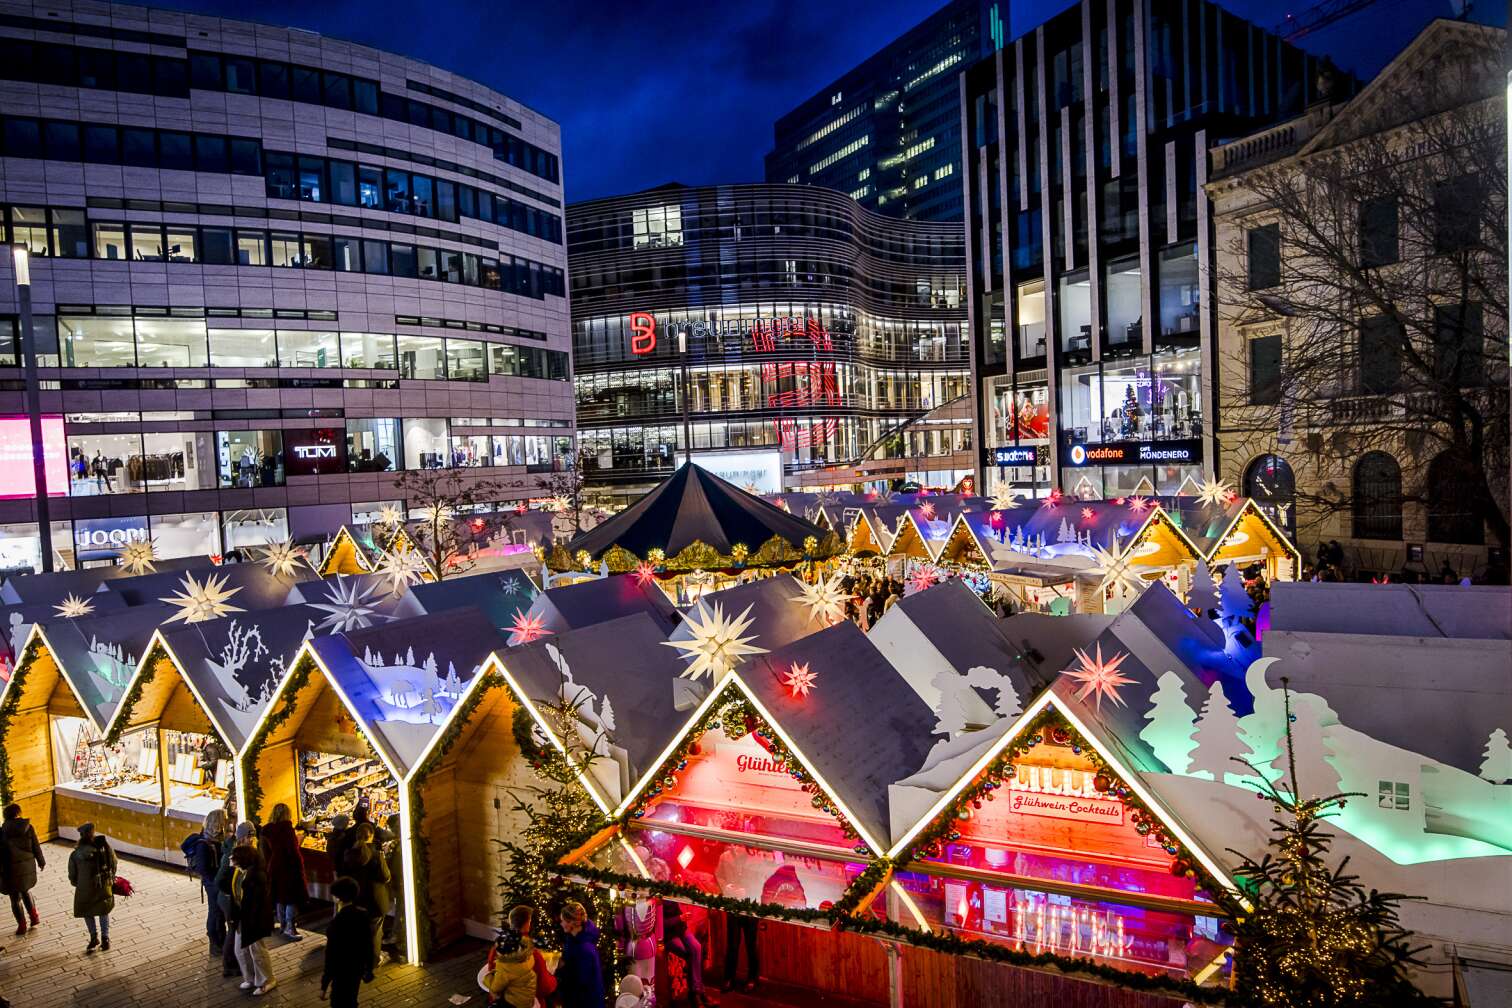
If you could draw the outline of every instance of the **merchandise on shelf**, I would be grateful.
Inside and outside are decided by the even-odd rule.
[[[107,744],[99,731],[86,718],[57,716],[52,719],[53,740],[58,787],[85,796],[106,796],[146,805],[161,807],[162,799],[158,775],[158,733],[150,727],[124,734],[114,745]]]
[[[169,795],[169,811],[185,818],[201,818],[211,810],[225,806],[233,780],[233,761],[229,752],[211,735],[164,730],[162,737],[167,756]]]
[[[371,821],[379,824],[398,811],[397,782],[378,759],[301,750],[299,756],[300,780],[300,817],[306,828],[304,841],[308,846],[323,847],[325,834],[331,829],[331,819],[338,815],[351,817],[359,804],[365,804]]]

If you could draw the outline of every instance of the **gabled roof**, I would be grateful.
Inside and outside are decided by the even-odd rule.
[[[317,633],[336,632],[346,628],[359,628],[382,624],[408,615],[413,607],[405,605],[406,594],[394,595],[387,579],[373,574],[342,575],[338,573],[326,579],[300,582],[289,589],[286,604],[306,603],[320,612]]]
[[[180,627],[173,623],[161,633],[163,644],[210,720],[234,752],[243,748],[278,684],[290,668],[303,642],[310,636],[323,613],[308,606],[296,604],[262,611],[242,613]]]
[[[131,607],[153,603],[182,592],[188,578],[193,577],[196,582],[203,583],[212,578],[224,584],[225,590],[234,592],[228,600],[229,604],[241,610],[250,611],[283,605],[297,580],[276,576],[262,565],[255,563],[222,564],[205,570],[167,571],[110,580],[103,586],[104,590],[119,593]]]
[[[168,618],[180,611],[176,606],[155,603],[141,606],[123,608],[77,619],[55,618],[36,624],[36,629],[82,707],[100,731],[106,731],[156,630]]]
[[[932,746],[933,712],[853,623],[843,622],[746,662],[735,671],[760,708],[770,715],[771,725],[851,815],[858,833],[881,854],[889,835],[888,786],[920,769]],[[817,678],[808,696],[794,697],[783,681],[795,662],[807,665]]]
[[[503,638],[479,609],[462,608],[310,640],[311,649],[368,734],[373,746],[382,750],[402,777],[407,776],[487,658],[503,645]]]
[[[39,602],[12,604],[0,607],[0,654],[14,659],[20,655],[31,627],[35,623],[58,618],[57,607],[61,600],[57,602]],[[127,607],[125,601],[120,595],[103,591],[97,591],[92,594],[77,596],[87,603],[95,615]]]
[[[1009,676],[1020,697],[1028,697],[1044,686],[1048,680],[1020,659],[1021,645],[1009,636],[1010,623],[996,616],[971,589],[957,579],[950,579],[922,591],[903,597],[883,616],[882,620],[897,620],[893,613],[902,613],[955,671],[963,674],[972,667],[985,666]],[[894,663],[901,666],[910,660],[906,654],[888,654]]]
[[[504,628],[513,623],[517,615],[528,612],[539,590],[526,572],[520,568],[450,577],[444,580],[413,585],[398,606],[398,614],[402,616],[420,615],[473,605],[483,611],[496,627]]]
[[[542,617],[545,630],[558,634],[640,612],[646,613],[664,627],[664,633],[670,631],[680,618],[674,605],[654,583],[641,583],[636,575],[622,574],[549,589],[537,595],[529,608],[529,615]]]
[[[753,554],[774,537],[801,551],[806,538],[824,539],[824,531],[805,519],[789,513],[692,464],[688,463],[626,510],[566,544],[570,556],[585,551],[596,560],[615,545],[637,557],[646,557],[652,549],[662,549],[669,559],[697,541],[727,556],[736,544],[746,546]]]
[[[1497,586],[1485,586],[1279,582],[1271,586],[1269,630],[1310,634],[1353,634],[1404,637],[1512,640],[1512,610],[1508,604],[1508,588]]]
[[[124,567],[116,565],[45,573],[26,573],[14,575],[6,579],[0,590],[0,601],[10,604],[27,603],[57,603],[70,594],[84,596],[100,590],[109,582],[129,577]],[[206,568],[213,565],[206,555],[153,561],[157,572],[178,571]]]
[[[373,565],[366,549],[348,526],[344,525],[337,531],[316,572],[323,577],[335,574],[358,574],[371,572]]]
[[[762,578],[702,596],[688,611],[689,615],[700,613],[700,619],[706,617],[709,605],[719,604],[728,618],[738,616],[749,607],[752,624],[748,633],[756,636],[756,645],[771,650],[808,635],[824,627],[803,604],[796,600],[803,586],[791,575],[782,574],[771,577]],[[686,622],[672,629],[668,639],[687,639]]]

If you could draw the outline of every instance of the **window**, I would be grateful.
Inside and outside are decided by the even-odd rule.
[[[1249,339],[1249,400],[1252,405],[1274,404],[1280,401],[1282,340],[1281,334],[1273,334]]]
[[[1400,326],[1389,316],[1375,316],[1362,321],[1359,331],[1359,393],[1366,395],[1380,395],[1395,392],[1400,384],[1402,335]]]
[[[295,196],[294,162],[293,154],[266,152],[264,158],[266,186],[266,195],[271,198],[291,199]]]
[[[1379,198],[1362,202],[1359,208],[1359,238],[1361,266],[1367,268],[1385,265],[1397,262],[1399,258],[1398,244],[1399,210],[1397,201],[1393,198]]]
[[[86,125],[83,130],[84,144],[84,157],[87,162],[103,164],[119,164],[119,140],[117,130],[111,126]],[[8,152],[15,156],[15,152],[7,147]]]
[[[347,237],[333,237],[331,241],[331,254],[333,268],[338,271],[347,272],[361,272],[361,259],[360,240]]]
[[[11,207],[12,240],[25,246],[34,256],[47,256],[51,253],[47,224],[47,210],[42,207]]]
[[[197,253],[197,233],[192,227],[170,226],[166,232],[166,261],[176,263],[194,263],[199,261]]]
[[[391,244],[391,271],[393,276],[412,278],[416,277],[418,268],[415,245],[396,243]]]
[[[395,337],[390,334],[358,333],[342,333],[341,340],[344,367],[352,368],[397,369],[395,342]]]
[[[286,99],[290,96],[288,67],[284,64],[264,61],[259,66],[259,85],[261,96],[267,98]]]
[[[285,483],[282,430],[274,429],[219,431],[217,436],[221,486],[244,488],[279,486]]]
[[[1402,498],[1400,469],[1395,459],[1385,452],[1373,451],[1362,456],[1355,465],[1353,476],[1353,534],[1355,538],[1399,541],[1402,537]]]
[[[1410,787],[1408,783],[1383,780],[1378,780],[1378,808],[1402,811],[1410,810],[1411,806]]]
[[[301,156],[298,160],[298,197],[301,201],[322,202],[326,199],[324,180],[325,174],[325,162],[323,158]]]
[[[1456,304],[1435,306],[1435,335],[1434,358],[1435,379],[1443,384],[1455,389],[1483,384],[1485,380],[1484,366],[1485,354],[1482,305],[1476,301]]]
[[[133,323],[130,318],[59,317],[58,321],[60,365],[64,367],[134,367],[137,363]]]
[[[277,367],[275,336],[273,330],[243,329],[210,329],[208,333],[210,348],[210,357],[216,367]]]
[[[91,225],[94,257],[99,259],[122,260],[127,259],[125,231],[124,225],[95,222]]]
[[[321,71],[311,68],[295,66],[292,70],[291,79],[291,92],[293,100],[311,104],[321,104],[322,98]]]
[[[136,261],[165,262],[165,243],[162,226],[153,224],[134,223],[130,224],[130,258]]]
[[[257,140],[232,138],[230,142],[231,156],[231,173],[248,176],[263,176],[261,145]]]
[[[140,319],[135,322],[139,367],[208,367],[208,358],[206,328],[203,320],[167,319]]]
[[[442,468],[446,465],[448,448],[447,423],[445,419],[406,418],[402,421],[403,435],[404,469]]]
[[[364,271],[370,274],[388,274],[388,242],[364,239],[362,242]]]
[[[332,241],[329,236],[312,234],[307,233],[302,236],[302,261],[305,268],[310,269],[323,269],[328,270],[332,268]]]
[[[285,368],[319,368],[339,366],[338,335],[333,332],[316,332],[281,330],[278,334],[278,365]]]
[[[445,378],[444,341],[438,337],[401,335],[396,337],[400,377],[410,379],[440,380]]]
[[[46,122],[44,132],[46,156],[50,159],[76,162],[80,160],[82,152],[79,125],[75,123]]]
[[[300,239],[298,234],[274,231],[269,236],[269,265],[281,267],[299,267],[303,265]]]
[[[257,87],[256,76],[256,64],[249,58],[228,56],[223,59],[226,91],[237,94],[256,94]]]
[[[236,250],[237,264],[245,266],[261,266],[267,264],[266,235],[262,232],[237,230],[236,235]]]
[[[653,248],[683,245],[681,208],[678,204],[632,210],[633,248]]]
[[[358,192],[354,165],[348,162],[338,161],[331,161],[329,165],[330,179],[331,201],[344,206],[358,206]]]
[[[146,167],[157,167],[156,155],[155,132],[150,129],[122,128],[120,132],[121,138],[121,162],[127,166]]]
[[[159,151],[159,164],[163,169],[194,170],[193,139],[189,133],[166,131],[160,131],[158,135]]]
[[[1481,219],[1487,197],[1475,175],[1461,175],[1436,184],[1434,194],[1435,238],[1435,252],[1442,254],[1473,248],[1479,244]]]
[[[399,443],[400,420],[393,418],[366,418],[346,420],[347,459],[349,470],[356,472],[381,472],[393,470],[400,458]]]
[[[1486,492],[1481,475],[1475,465],[1451,451],[1443,451],[1429,465],[1427,475],[1427,538],[1429,542],[1480,546],[1484,541],[1484,523],[1475,502],[1481,500]]]
[[[90,248],[90,241],[84,212],[80,210],[55,209],[51,212],[54,231],[53,253],[58,256],[68,258],[88,258]]]
[[[142,439],[139,433],[101,433],[68,437],[69,469],[69,495],[75,497],[142,492],[147,488],[141,466]]]
[[[447,368],[447,377],[452,380],[477,381],[486,381],[488,372],[486,364],[484,344],[480,341],[468,340],[446,339],[445,345]]]
[[[341,74],[325,73],[323,81],[324,103],[329,107],[345,110],[352,110],[352,83],[350,78]]]
[[[1017,289],[1016,322],[1018,330],[1019,354],[1021,358],[1028,359],[1046,356],[1045,284],[1043,279],[1019,285]]]
[[[383,197],[383,180],[382,169],[364,165],[357,168],[358,191],[358,201],[360,206],[371,209],[380,209],[384,206]]]
[[[206,227],[201,230],[201,261],[207,264],[220,265],[232,265],[235,261],[233,234],[230,229]]]
[[[1280,237],[1278,224],[1270,224],[1248,230],[1247,236],[1248,258],[1248,289],[1252,291],[1274,288],[1280,284]]]
[[[201,134],[194,137],[196,168],[201,171],[219,173],[228,173],[230,165],[227,140],[222,137]]]

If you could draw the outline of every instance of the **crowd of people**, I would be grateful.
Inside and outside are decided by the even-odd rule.
[[[862,573],[846,575],[842,581],[842,589],[849,597],[845,612],[846,619],[866,632],[894,604],[903,596],[904,586],[901,581],[883,574]]]

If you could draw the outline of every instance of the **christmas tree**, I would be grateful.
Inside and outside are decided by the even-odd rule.
[[[1213,582],[1213,578],[1205,560],[1199,560],[1193,575],[1191,586],[1188,596],[1188,607],[1204,615],[1208,614],[1219,605],[1218,594]]]
[[[1272,801],[1276,814],[1267,851],[1257,860],[1237,851],[1236,881],[1254,909],[1233,913],[1229,922],[1239,950],[1234,967],[1234,987],[1245,1003],[1268,1008],[1367,1008],[1434,1003],[1412,985],[1407,971],[1420,963],[1409,932],[1400,925],[1399,904],[1408,897],[1365,888],[1356,875],[1347,873],[1348,857],[1331,868],[1328,856],[1334,835],[1322,830],[1320,821],[1358,793],[1299,798],[1307,789],[1295,782],[1290,794],[1264,784],[1262,796]],[[1286,733],[1287,780],[1298,781],[1290,721]],[[1282,679],[1288,718],[1291,698]],[[1250,767],[1257,778],[1264,777],[1256,767]]]
[[[1198,775],[1210,777],[1221,783],[1225,781],[1225,775],[1232,770],[1232,762],[1250,752],[1239,736],[1238,719],[1228,701],[1221,681],[1215,680],[1211,685],[1196,724],[1196,747],[1190,770]]]
[[[1512,781],[1512,747],[1509,743],[1507,732],[1498,727],[1491,732],[1483,754],[1483,762],[1480,768],[1479,776],[1494,783],[1504,783]]]
[[[1190,761],[1190,755],[1197,743],[1192,739],[1194,714],[1186,698],[1181,678],[1172,671],[1167,671],[1157,679],[1157,689],[1152,698],[1151,707],[1145,717],[1149,723],[1138,735],[1149,745],[1157,758],[1174,774],[1186,774]]]

